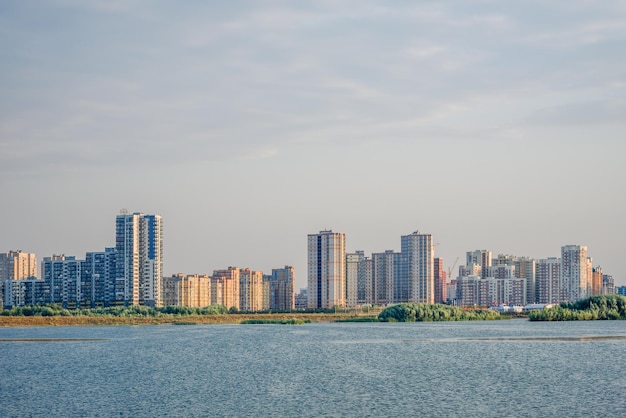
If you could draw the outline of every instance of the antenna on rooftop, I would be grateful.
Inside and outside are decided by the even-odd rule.
[[[123,207],[120,211],[121,216],[122,215],[126,215],[130,213],[129,212],[128,209],[124,208]]]

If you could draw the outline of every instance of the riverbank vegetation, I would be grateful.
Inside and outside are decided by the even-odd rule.
[[[15,307],[11,309],[0,311],[0,316],[41,316],[45,317],[58,316],[81,316],[96,317],[100,316],[119,317],[151,317],[156,318],[171,315],[183,316],[198,315],[223,315],[229,312],[223,305],[213,305],[203,308],[195,308],[180,306],[172,306],[153,308],[145,306],[115,307],[82,308],[76,309],[67,309],[55,304],[41,306],[37,305],[33,306]]]
[[[626,320],[626,297],[619,295],[606,295],[604,296],[595,296],[574,302],[563,302],[556,306],[539,311],[534,311],[529,314],[530,321],[566,321],[589,320]]]
[[[176,306],[153,308],[143,306],[98,308],[88,309],[65,309],[58,305],[46,305],[44,306],[16,307],[8,310],[0,310],[0,326],[61,326],[84,325],[128,325],[161,324],[189,325],[194,324],[238,324],[246,320],[279,321],[326,322],[358,317],[370,317],[375,318],[376,313],[370,313],[358,311],[336,312],[334,310],[298,312],[235,313],[231,312],[221,305],[214,305],[204,308],[195,308]]]
[[[440,304],[408,303],[402,303],[400,304],[391,306],[382,311],[377,318],[382,322],[424,322],[447,321],[491,320],[502,319],[498,312],[490,310],[467,310],[452,306]]]

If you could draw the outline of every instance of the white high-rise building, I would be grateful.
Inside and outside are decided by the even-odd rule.
[[[567,301],[576,301],[588,297],[591,278],[589,274],[591,270],[590,265],[590,261],[587,257],[587,247],[578,245],[566,245],[561,248],[561,299]]]
[[[117,255],[116,264],[117,273],[115,290],[117,302],[126,305],[133,305],[162,306],[161,290],[162,270],[162,218],[158,215],[146,215],[142,213],[135,213],[131,214],[123,213],[116,217],[116,251]]]
[[[434,303],[434,248],[431,234],[422,234],[417,231],[409,235],[401,236],[401,244],[400,269],[394,289],[396,296],[396,302]]]
[[[346,306],[346,252],[345,233],[335,233],[330,230],[308,235],[308,297],[307,304],[308,308],[323,308],[328,309],[338,306]]]

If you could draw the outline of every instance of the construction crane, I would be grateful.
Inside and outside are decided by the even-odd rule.
[[[452,280],[451,275],[452,277],[452,272],[456,266],[459,260],[459,257],[457,257],[455,261],[452,266],[453,267],[448,268],[447,274],[448,272],[447,281],[448,281]]]

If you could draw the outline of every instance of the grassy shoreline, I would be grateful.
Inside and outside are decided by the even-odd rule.
[[[151,325],[184,323],[189,324],[239,324],[243,321],[287,321],[295,319],[313,322],[331,322],[356,318],[376,317],[376,313],[372,315],[348,313],[325,314],[321,313],[274,313],[270,314],[236,314],[214,315],[166,315],[159,317],[130,317],[104,316],[0,316],[0,327],[50,326],[74,326],[113,325]]]

